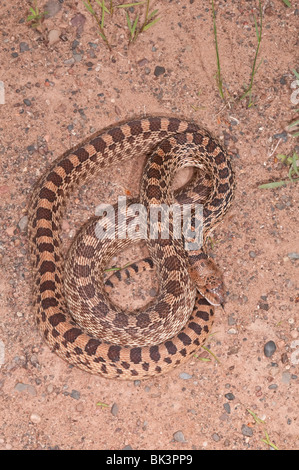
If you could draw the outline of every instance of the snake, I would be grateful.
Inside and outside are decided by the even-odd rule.
[[[159,238],[153,243],[149,243],[153,263],[162,269],[158,278],[164,285],[154,303],[128,320],[127,312],[120,311],[111,303],[106,317],[108,294],[103,292],[104,281],[92,280],[99,285],[95,303],[105,321],[110,314],[117,330],[117,338],[109,339],[110,324],[106,325],[104,337],[78,323],[72,311],[74,296],[81,306],[81,312],[86,310],[86,301],[94,296],[94,290],[86,279],[85,257],[94,259],[93,248],[90,243],[90,233],[94,232],[95,220],[91,219],[76,238],[76,254],[70,250],[69,261],[64,259],[60,234],[65,207],[73,192],[88,179],[104,169],[133,158],[137,155],[146,155],[151,162],[142,178],[141,193],[149,204],[164,194],[165,200],[169,197],[169,181],[173,174],[167,162],[176,153],[180,154],[181,162],[174,168],[193,165],[211,172],[212,177],[199,179],[198,186],[209,185],[210,195],[206,200],[203,210],[204,240],[224,216],[231,205],[234,195],[235,177],[229,155],[210,133],[193,122],[173,117],[151,116],[124,122],[98,132],[79,145],[67,151],[53,163],[37,183],[32,193],[28,209],[28,233],[33,283],[33,300],[37,325],[50,349],[69,363],[86,371],[108,378],[135,380],[163,374],[184,362],[196,353],[207,337],[213,321],[215,306],[222,303],[222,295],[217,281],[215,287],[215,265],[207,257],[204,250],[186,252],[179,241]],[[118,341],[123,325],[131,321],[133,325],[129,330],[129,338],[125,338],[126,344]],[[70,296],[65,294],[76,278],[81,281]],[[102,270],[111,253],[100,255],[100,266]],[[160,328],[155,338],[154,328],[158,322]],[[71,282],[66,281],[73,266]],[[80,255],[82,260],[77,262],[72,258]],[[95,317],[100,316],[97,308]],[[170,333],[164,330],[170,327]]]

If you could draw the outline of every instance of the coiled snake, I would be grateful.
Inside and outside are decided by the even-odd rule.
[[[75,248],[71,248],[65,271],[59,235],[64,207],[72,191],[90,176],[98,172],[103,168],[132,158],[137,154],[148,154],[152,151],[151,164],[146,166],[141,189],[142,200],[150,204],[170,200],[169,183],[177,167],[194,165],[208,170],[210,177],[206,179],[202,177],[194,182],[193,190],[207,186],[209,190],[203,212],[204,237],[224,215],[231,204],[234,191],[234,176],[229,158],[217,141],[195,124],[180,119],[164,117],[150,117],[128,122],[97,133],[85,143],[68,151],[58,159],[40,180],[33,192],[28,211],[28,230],[34,282],[34,297],[37,323],[51,349],[68,362],[87,371],[111,378],[134,379],[161,374],[183,362],[197,351],[209,332],[215,307],[210,303],[218,304],[222,302],[221,282],[217,282],[217,269],[207,258],[203,250],[189,252],[187,259],[181,241],[159,239],[148,244],[150,253],[157,268],[161,289],[155,302],[132,317],[112,304],[103,288],[103,281],[94,279],[94,273],[85,260],[95,259],[95,251],[103,244],[94,234],[96,220],[92,219],[77,236]],[[113,243],[110,251],[97,255],[98,260],[95,273],[103,272],[105,264],[115,251]],[[173,159],[172,154],[180,154],[179,163],[171,169],[166,161]],[[84,320],[86,310],[91,310],[94,315],[92,320]],[[111,321],[116,330],[113,336],[109,336]],[[105,327],[96,325],[99,318]],[[73,319],[79,313],[79,323]],[[97,286],[97,292],[92,284],[91,279]],[[117,247],[127,245],[116,242]],[[123,332],[125,323],[128,329]]]

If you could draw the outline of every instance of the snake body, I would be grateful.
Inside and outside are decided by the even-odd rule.
[[[147,338],[142,344],[133,331],[133,339],[125,345],[95,336],[93,332],[76,323],[69,310],[64,293],[64,263],[59,235],[64,207],[72,191],[88,177],[113,164],[132,158],[137,154],[148,154],[159,145],[154,164],[156,173],[146,173],[144,178],[147,183],[142,187],[143,197],[149,201],[158,193],[163,193],[166,177],[162,161],[168,158],[168,151],[180,146],[200,155],[200,164],[212,169],[214,189],[213,195],[204,208],[204,225],[207,233],[222,218],[231,204],[234,190],[234,176],[229,158],[220,145],[207,131],[201,129],[195,124],[180,119],[163,117],[149,117],[124,123],[118,126],[99,132],[82,145],[68,151],[53,164],[34,189],[28,211],[28,229],[34,281],[34,294],[37,323],[51,349],[68,362],[85,370],[111,378],[134,379],[161,374],[183,362],[195,352],[208,334],[214,313],[214,308],[202,294],[198,293],[195,300],[195,289],[192,283],[196,276],[191,270],[191,281],[187,274],[187,266],[180,247],[174,256],[164,248],[161,238],[153,250],[154,256],[162,258],[164,283],[163,291],[167,296],[158,298],[150,313],[158,314],[155,322],[161,322],[160,332],[156,338],[149,327]],[[181,310],[182,316],[171,331],[171,319]],[[149,315],[141,312],[138,322],[147,326]],[[200,256],[192,252],[190,258],[196,263],[200,262]],[[166,337],[163,331],[165,325],[170,326],[170,336]],[[177,267],[175,258],[182,258],[182,265]],[[114,311],[114,318],[124,318]],[[85,247],[84,231],[81,240]],[[165,310],[170,314],[165,321]],[[188,314],[183,304],[188,304]]]

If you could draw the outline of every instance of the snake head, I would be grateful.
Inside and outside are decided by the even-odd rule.
[[[211,305],[218,306],[220,305],[223,306],[225,298],[224,293],[224,285],[223,281],[222,274],[219,269],[214,262],[210,259],[201,259],[192,264],[189,268],[189,273],[191,278],[195,284],[198,291]]]

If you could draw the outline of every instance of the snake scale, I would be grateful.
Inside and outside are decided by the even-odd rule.
[[[232,202],[235,180],[229,157],[218,142],[205,130],[190,122],[175,118],[155,116],[132,120],[96,133],[89,140],[70,150],[56,160],[35,187],[29,204],[28,217],[28,230],[34,285],[34,300],[37,324],[50,348],[62,358],[81,369],[109,378],[132,379],[141,378],[162,374],[183,362],[196,352],[207,336],[213,320],[214,307],[208,300],[209,296],[205,295],[209,274],[203,283],[196,268],[203,266],[206,256],[203,251],[199,253],[191,252],[187,261],[180,244],[176,253],[172,253],[171,242],[159,239],[153,246],[153,257],[161,257],[163,269],[159,279],[164,285],[162,290],[167,297],[158,296],[155,303],[149,307],[149,311],[138,312],[135,324],[146,329],[150,323],[149,318],[156,315],[155,323],[160,323],[160,332],[156,338],[150,326],[143,343],[136,339],[136,328],[131,328],[131,339],[125,345],[99,337],[76,322],[69,309],[64,290],[64,282],[67,278],[59,234],[65,205],[73,191],[89,177],[112,165],[132,158],[136,155],[154,153],[154,164],[143,177],[144,183],[141,188],[142,196],[150,202],[163,193],[170,170],[163,163],[175,149],[179,154],[181,146],[187,154],[191,152],[188,165],[197,161],[199,168],[206,167],[212,172],[212,196],[208,198],[203,211],[205,236],[226,213]],[[118,318],[119,334],[123,325],[127,320],[123,313],[113,309],[113,319]],[[171,327],[173,315],[181,314],[180,321],[166,337],[163,327]],[[84,253],[85,233],[83,229],[81,236],[81,247]],[[89,288],[85,290],[86,298],[94,297]],[[183,262],[178,269],[177,259]],[[80,245],[80,232],[76,242]],[[195,283],[199,290],[195,294]],[[75,276],[80,277],[75,268]],[[101,315],[106,318],[102,308]],[[186,314],[186,303],[189,309]]]

